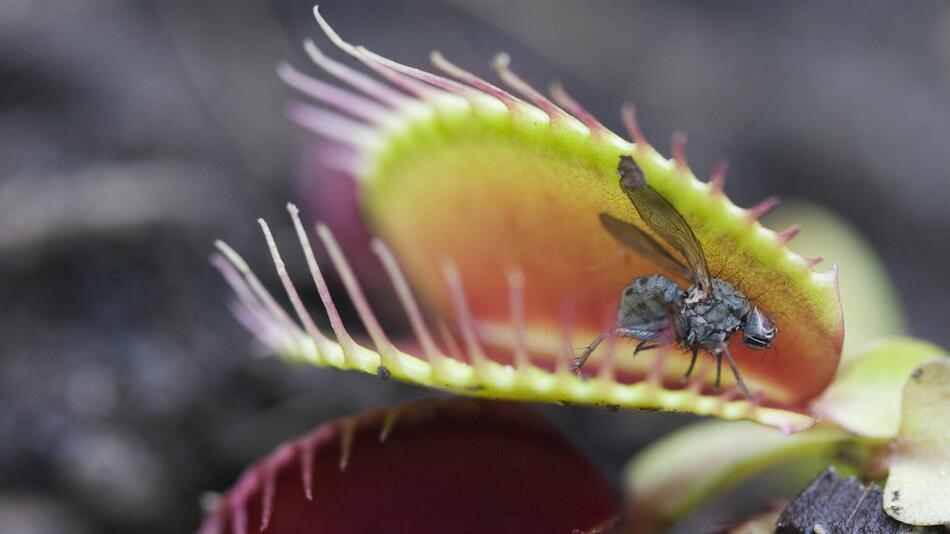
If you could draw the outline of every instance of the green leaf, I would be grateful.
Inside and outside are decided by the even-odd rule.
[[[946,353],[942,348],[928,342],[911,338],[895,338],[872,343],[851,360],[839,373],[834,382],[813,405],[813,411],[820,416],[854,433],[865,437],[887,439],[897,435],[901,417],[901,398],[905,383],[911,372],[923,362]]]
[[[634,524],[640,532],[650,532],[677,519],[711,496],[773,466],[807,456],[828,456],[837,445],[851,439],[848,434],[836,428],[815,428],[790,436],[772,429],[745,422],[731,423],[712,421],[692,425],[676,432],[652,445],[635,457],[625,470],[625,485],[633,505]]]
[[[927,362],[911,373],[903,392],[902,416],[899,435],[893,444],[894,451],[890,459],[890,473],[884,491],[884,509],[890,516],[905,523],[916,525],[934,525],[950,523],[950,358],[940,357]]]

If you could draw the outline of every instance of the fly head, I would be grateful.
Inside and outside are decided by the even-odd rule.
[[[743,332],[743,341],[748,347],[756,350],[769,348],[772,344],[775,336],[777,332],[777,328],[769,316],[763,312],[757,307],[752,307],[744,319]]]

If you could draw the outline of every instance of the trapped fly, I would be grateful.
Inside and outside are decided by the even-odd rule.
[[[599,215],[602,225],[619,242],[668,271],[680,273],[694,282],[685,291],[668,277],[657,274],[638,277],[622,292],[616,327],[597,336],[580,356],[572,360],[572,367],[577,373],[598,345],[608,336],[629,337],[640,341],[635,352],[678,344],[693,354],[684,378],[688,378],[693,370],[699,350],[714,356],[717,367],[715,387],[719,389],[722,358],[726,357],[742,394],[751,399],[750,393],[728,348],[731,335],[742,330],[744,344],[753,349],[766,349],[772,345],[778,328],[764,312],[750,303],[744,293],[725,280],[710,276],[702,246],[681,214],[659,193],[648,184],[642,171],[631,156],[621,156],[618,165],[620,187],[629,198],[642,219],[654,233],[685,258],[687,265],[675,257],[654,238],[636,226],[605,213]]]

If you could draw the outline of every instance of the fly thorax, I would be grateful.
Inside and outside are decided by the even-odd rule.
[[[708,298],[708,295],[704,289],[698,284],[694,284],[687,289],[684,301],[687,306],[692,306]]]
[[[720,341],[726,339],[728,335],[740,329],[750,308],[746,297],[730,283],[720,279],[714,279],[712,285],[712,291],[704,295],[696,285],[690,288],[684,312],[687,328],[699,343],[706,341]],[[695,299],[692,303],[690,297]]]

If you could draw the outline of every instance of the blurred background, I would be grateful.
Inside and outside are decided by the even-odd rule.
[[[281,59],[314,73],[299,44],[308,35],[329,50],[311,15],[311,0],[70,0],[6,0],[0,4],[0,403],[0,533],[191,532],[199,522],[201,492],[226,490],[246,464],[288,439],[332,417],[431,394],[419,389],[352,373],[295,367],[263,356],[226,309],[227,288],[207,262],[214,238],[224,238],[239,250],[273,288],[278,286],[255,221],[259,215],[286,226],[283,206],[316,179],[306,162],[313,137],[285,120],[284,105],[293,96],[273,72]],[[896,283],[911,333],[946,345],[950,210],[950,4],[941,1],[803,3],[442,0],[326,0],[321,11],[344,37],[412,65],[425,65],[429,49],[438,48],[457,64],[490,77],[489,61],[497,50],[511,53],[515,70],[540,87],[555,77],[610,127],[621,132],[617,110],[623,100],[634,101],[647,136],[665,152],[672,131],[688,132],[691,165],[701,175],[720,156],[731,162],[727,193],[746,207],[771,194],[814,201],[841,213],[877,250]],[[624,461],[646,443],[691,419],[685,416],[540,406],[617,483]],[[738,495],[694,522],[697,533],[757,508],[763,498]]]

